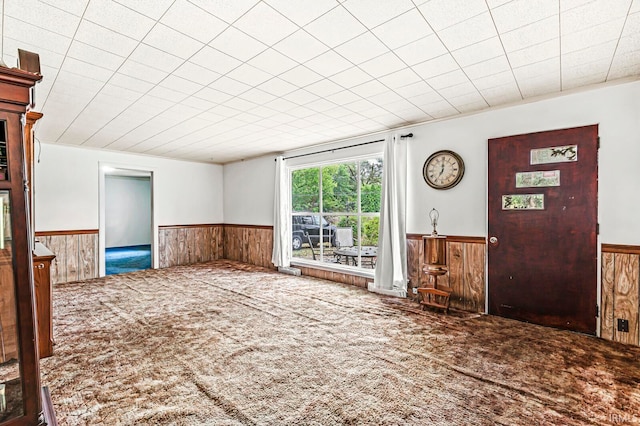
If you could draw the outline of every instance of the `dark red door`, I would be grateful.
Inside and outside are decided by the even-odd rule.
[[[548,326],[595,334],[596,330],[597,246],[597,173],[598,125],[498,138],[488,140],[488,293],[489,313]]]

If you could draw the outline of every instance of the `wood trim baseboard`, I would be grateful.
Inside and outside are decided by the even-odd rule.
[[[486,244],[486,237],[468,236],[464,236],[446,235],[447,241],[450,242],[473,243],[479,243]],[[407,234],[406,238],[409,240],[422,240],[423,236],[428,234]]]
[[[224,227],[235,228],[247,228],[260,229],[264,229],[273,230],[273,226],[265,225],[256,225],[236,224],[224,224]]]
[[[224,226],[224,224],[216,223],[218,224],[201,224],[179,225],[160,225],[159,224],[158,229],[174,229],[191,228],[212,227]]]
[[[612,253],[631,254],[635,254],[640,255],[640,246],[632,245],[607,244],[602,243],[601,248],[602,252]]]
[[[83,230],[70,230],[48,231],[39,231],[35,232],[35,237],[56,236],[74,235],[85,234],[98,234],[100,230],[96,229],[87,229]]]

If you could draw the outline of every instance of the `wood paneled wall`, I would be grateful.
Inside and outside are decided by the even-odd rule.
[[[273,226],[238,225],[224,224],[224,258],[243,262],[268,268],[275,269],[271,261],[273,242]]]
[[[51,265],[51,276],[52,284],[89,279],[97,277],[99,273],[98,264],[98,229],[94,230],[78,230],[43,232],[36,232],[36,238],[48,248],[56,256]]]
[[[628,344],[639,345],[640,341],[639,327],[640,305],[640,246],[630,246],[603,244],[602,248],[601,325],[601,338]],[[629,321],[629,332],[618,331],[618,319],[625,319]]]
[[[465,237],[447,236],[447,263],[448,271],[445,275],[438,277],[438,285],[448,286],[452,291],[450,302],[452,308],[475,312],[485,312],[485,237]],[[408,289],[408,297],[418,300],[418,296],[413,294],[412,288],[423,287],[428,284],[428,276],[422,272],[424,253],[422,235],[411,234],[407,235],[407,255],[409,284]]]
[[[205,262],[212,260],[223,258],[223,225],[215,224],[216,225],[209,224],[205,225],[190,225],[160,226],[158,232],[158,245],[159,267],[164,268],[174,266]]]

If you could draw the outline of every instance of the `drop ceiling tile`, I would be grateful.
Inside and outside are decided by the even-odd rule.
[[[332,48],[352,39],[365,32],[366,28],[354,18],[351,14],[341,7],[337,7],[328,12],[304,27],[309,33],[325,44]]]
[[[174,75],[168,75],[160,84],[160,86],[174,90],[188,95],[192,95],[201,90],[204,86],[200,84],[191,81]]]
[[[197,110],[201,112],[204,112],[216,106],[217,104],[201,98],[195,96],[191,96],[184,99],[181,104],[188,106]]]
[[[143,95],[140,93],[132,90],[126,89],[109,82],[103,86],[100,92],[101,94],[126,101],[132,102],[137,100]]]
[[[231,95],[236,96],[249,90],[251,86],[225,76],[224,76],[209,85],[208,87],[212,88]]]
[[[472,81],[477,89],[481,91],[496,87],[500,87],[509,84],[515,84],[515,79],[512,71],[509,68],[509,70],[479,78],[472,78]]]
[[[325,99],[332,103],[339,105],[343,105],[363,99],[354,93],[348,90],[344,90],[326,97]]]
[[[83,16],[83,20],[89,21],[139,41],[142,40],[155,24],[154,20],[147,17],[114,1],[108,0],[90,2]]]
[[[277,112],[269,108],[268,108],[261,105],[251,110],[251,114],[255,115],[263,119],[267,119],[277,114]]]
[[[187,61],[177,68],[172,74],[174,75],[205,86],[210,84],[222,76],[218,73],[210,70],[194,63]]]
[[[428,93],[434,93],[433,89],[424,81],[418,81],[418,82],[401,87],[394,90],[399,94],[404,97],[408,99]]]
[[[607,78],[608,81],[638,74],[638,69],[640,69],[640,49],[639,49],[630,53],[620,54],[616,54],[612,62],[611,69]]]
[[[617,40],[595,45],[593,45],[587,48],[565,54],[561,57],[563,70],[566,67],[570,68],[586,64],[590,64],[596,61],[603,63],[608,67],[616,49],[617,45]]]
[[[394,53],[390,52],[358,65],[371,76],[378,78],[401,70],[407,68],[403,61],[401,61]]]
[[[165,52],[143,43],[140,43],[134,50],[129,57],[129,59],[146,65],[162,71],[169,72],[173,71],[185,61],[178,57]]]
[[[269,48],[248,62],[250,65],[267,72],[272,75],[278,75],[298,65],[298,63],[273,49]]]
[[[256,86],[272,78],[271,75],[251,65],[245,63],[226,74],[226,76],[245,84],[249,86]]]
[[[157,97],[147,94],[140,98],[134,103],[132,108],[127,110],[132,112],[131,116],[135,116],[137,114],[141,114],[145,117],[148,115],[154,116],[166,110],[172,106],[175,102]]]
[[[231,1],[225,0],[188,0],[194,4],[211,14],[223,20],[228,23],[232,23],[246,13],[257,4],[260,0],[235,0]]]
[[[356,66],[354,66],[346,70],[332,76],[331,76],[330,80],[336,83],[345,88],[348,88],[364,83],[373,79],[370,75],[366,73]]]
[[[491,12],[494,21],[499,32],[506,32],[552,17],[558,19],[558,0],[540,0],[536,1],[524,0],[514,0],[499,7],[494,8]]]
[[[10,1],[3,3],[5,16],[9,16],[38,27],[66,37],[72,38],[78,26],[80,21],[79,17],[58,7],[54,7],[48,4],[32,0],[22,0],[18,2]]]
[[[489,104],[491,106],[502,105],[510,103],[517,102],[522,100],[519,89],[513,81],[512,83],[500,86],[490,88],[480,91],[484,98]]]
[[[327,52],[305,63],[305,66],[315,72],[325,77],[328,77],[350,68],[352,64],[341,56],[332,50]]]
[[[260,2],[235,22],[234,26],[244,32],[268,45],[272,45],[288,36],[298,29],[296,25],[272,8],[263,2]]]
[[[302,65],[300,65],[278,76],[283,80],[295,86],[302,87],[313,83],[322,79],[320,75]]]
[[[587,48],[591,46],[614,40],[618,40],[625,24],[625,18],[623,17],[608,22],[604,24],[597,25],[580,31],[563,35],[561,39],[562,45],[562,50],[563,54]]]
[[[406,68],[399,71],[389,74],[378,79],[380,82],[391,89],[395,89],[417,82],[422,80],[411,68]]]
[[[90,78],[103,82],[107,82],[113,74],[114,72],[111,70],[99,67],[89,63],[71,58],[67,58],[64,63],[61,69],[70,72],[83,76],[90,76]]]
[[[264,105],[264,106],[275,110],[281,112],[286,112],[292,109],[297,107],[298,105],[294,103],[282,98],[278,98]]]
[[[488,11],[486,4],[483,0],[432,0],[420,5],[419,8],[423,15],[434,29],[437,31],[447,28]]]
[[[505,56],[501,56],[483,62],[468,66],[463,68],[464,73],[472,80],[477,79],[496,74],[506,71],[510,71],[511,68]]]
[[[500,39],[496,36],[478,43],[462,48],[452,52],[453,57],[455,58],[459,65],[463,67],[481,62],[500,56],[504,56],[504,51]]]
[[[119,72],[116,72],[112,77],[109,82],[114,85],[120,87],[137,92],[141,93],[145,93],[152,88],[153,88],[154,84],[132,77]]]
[[[510,52],[508,56],[511,66],[515,68],[542,61],[553,58],[556,58],[560,56],[560,40],[557,39],[551,40],[522,49]]]
[[[190,57],[204,46],[204,44],[194,39],[176,31],[162,24],[156,24],[143,40],[144,43],[184,59],[186,59]]]
[[[247,111],[257,106],[257,104],[241,98],[239,97],[235,97],[226,102],[225,101],[225,106],[235,109],[242,112]]]
[[[341,91],[343,90],[343,88],[329,79],[324,79],[312,84],[305,87],[305,89],[314,94],[321,97],[326,97]]]
[[[490,8],[493,9],[500,6],[504,4],[513,1],[511,0],[487,0],[487,3]]]
[[[465,47],[496,36],[497,34],[490,14],[487,12],[474,17],[446,29],[439,31],[439,35],[442,41],[447,48],[452,51]]]
[[[396,0],[392,1],[382,0],[350,0],[344,3],[345,8],[362,23],[370,29],[374,28],[385,22],[414,8],[414,3],[410,0]]]
[[[388,48],[393,49],[406,45],[433,34],[432,30],[418,10],[414,8],[407,12],[376,28],[372,31]]]
[[[126,60],[119,69],[118,72],[152,84],[157,84],[170,74],[170,73],[149,67],[141,63],[131,60]]]
[[[521,80],[530,80],[535,78],[538,76],[544,76],[555,73],[559,76],[560,70],[560,62],[559,58],[552,58],[547,60],[528,65],[522,67],[514,68],[513,71],[519,84]]]
[[[417,73],[421,77],[426,80],[427,79],[459,69],[459,66],[450,54],[446,54],[418,64],[412,67],[413,71]]]
[[[178,103],[190,95],[171,89],[158,85],[157,85],[147,93],[148,95],[166,100],[174,103]]]
[[[623,18],[627,15],[629,4],[627,1],[619,1],[615,2],[603,1],[594,1],[564,12],[561,16],[561,31],[563,35],[583,30],[619,18]]]
[[[274,44],[273,48],[295,61],[302,63],[315,57],[329,50],[328,47],[316,39],[305,31],[301,29],[297,31],[275,45]]]
[[[296,90],[296,86],[277,77],[276,77],[260,85],[259,89],[276,96],[283,96],[295,90]]]
[[[459,102],[463,102],[460,104],[470,103],[469,99],[473,98],[473,99],[477,100],[480,96],[477,90],[472,83],[467,80],[459,84],[447,87],[439,90],[439,92],[443,97],[451,102],[455,106],[457,105],[454,101],[455,98]]]
[[[71,38],[65,37],[47,30],[39,28],[7,16],[5,18],[5,26],[4,37],[13,39],[17,41],[35,46],[39,46],[44,49],[60,54],[64,55],[68,49],[71,42]],[[4,54],[8,56],[11,53],[5,50]]]
[[[412,66],[417,64],[442,55],[448,52],[446,48],[435,34],[433,34],[409,44],[395,50],[395,52],[407,65]]]
[[[628,16],[624,25],[624,28],[622,32],[622,36],[628,36],[640,33],[640,12]],[[635,3],[640,4],[640,0]]]
[[[194,97],[205,100],[212,103],[217,104],[222,104],[234,96],[209,87],[205,87],[193,95]]]
[[[632,4],[629,10],[630,15],[631,14],[640,13],[640,1],[636,0],[632,0]]]
[[[220,74],[225,74],[238,66],[243,62],[209,46],[205,46],[188,60],[193,63]]]
[[[120,65],[124,62],[125,58],[97,48],[81,42],[74,40],[71,45],[67,54],[69,58],[74,58],[83,61],[92,63],[97,66],[115,71]]]
[[[387,105],[400,101],[405,100],[401,96],[393,91],[389,90],[387,91],[370,97],[367,99],[375,104],[386,108]]]
[[[426,113],[435,118],[442,118],[454,116],[460,113],[446,101],[438,101],[440,102],[435,102],[422,108]]]
[[[501,32],[500,36],[505,49],[508,52],[518,50],[547,41],[560,38],[559,26],[557,17],[551,17],[506,33]]]
[[[82,16],[89,1],[90,0],[68,0],[64,2],[64,7],[62,7],[65,12],[78,16]],[[41,3],[47,4],[55,7],[60,8],[59,0],[40,0]]]
[[[335,51],[351,62],[356,65],[385,53],[389,52],[389,49],[370,32],[367,32],[335,48]]]
[[[334,94],[326,99],[318,99],[307,104],[305,106],[319,113],[323,113],[331,109],[336,107],[336,103],[326,100],[332,96],[338,95]],[[322,114],[321,118],[326,122],[330,118]],[[343,93],[342,91],[338,93]],[[350,102],[356,99],[349,101]],[[316,117],[320,117],[319,115]]]
[[[299,89],[294,92],[292,92],[285,96],[283,98],[298,105],[303,105],[313,101],[318,100],[318,96],[304,89]]]
[[[618,46],[616,50],[616,56],[640,51],[640,32],[627,36],[620,38]]]
[[[366,99],[367,98],[387,91],[388,89],[381,83],[376,80],[373,80],[366,83],[351,88],[352,91],[357,94]]]
[[[267,4],[268,4],[276,10],[301,27],[309,23],[324,14],[338,5],[337,0],[298,0],[294,2],[287,0],[265,0]]]
[[[228,24],[214,16],[204,11],[186,0],[176,0],[173,4],[160,20],[161,23],[181,33],[191,37],[205,44],[209,42],[227,28]]]
[[[209,45],[225,53],[242,61],[246,61],[267,49],[266,45],[233,27],[229,27],[213,41]]]
[[[243,99],[254,103],[258,105],[264,104],[276,99],[276,96],[262,90],[256,88],[252,88],[238,96]]]
[[[462,71],[458,69],[426,80],[429,85],[436,90],[441,90],[445,88],[468,82],[468,78]]]

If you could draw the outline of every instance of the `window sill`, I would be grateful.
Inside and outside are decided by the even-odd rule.
[[[323,263],[315,261],[307,261],[295,259],[291,259],[291,265],[294,266],[304,267],[314,269],[323,270],[342,273],[346,275],[350,275],[373,279],[374,279],[374,269],[370,269],[366,270],[358,268],[341,265],[341,266],[335,264],[327,263]]]

